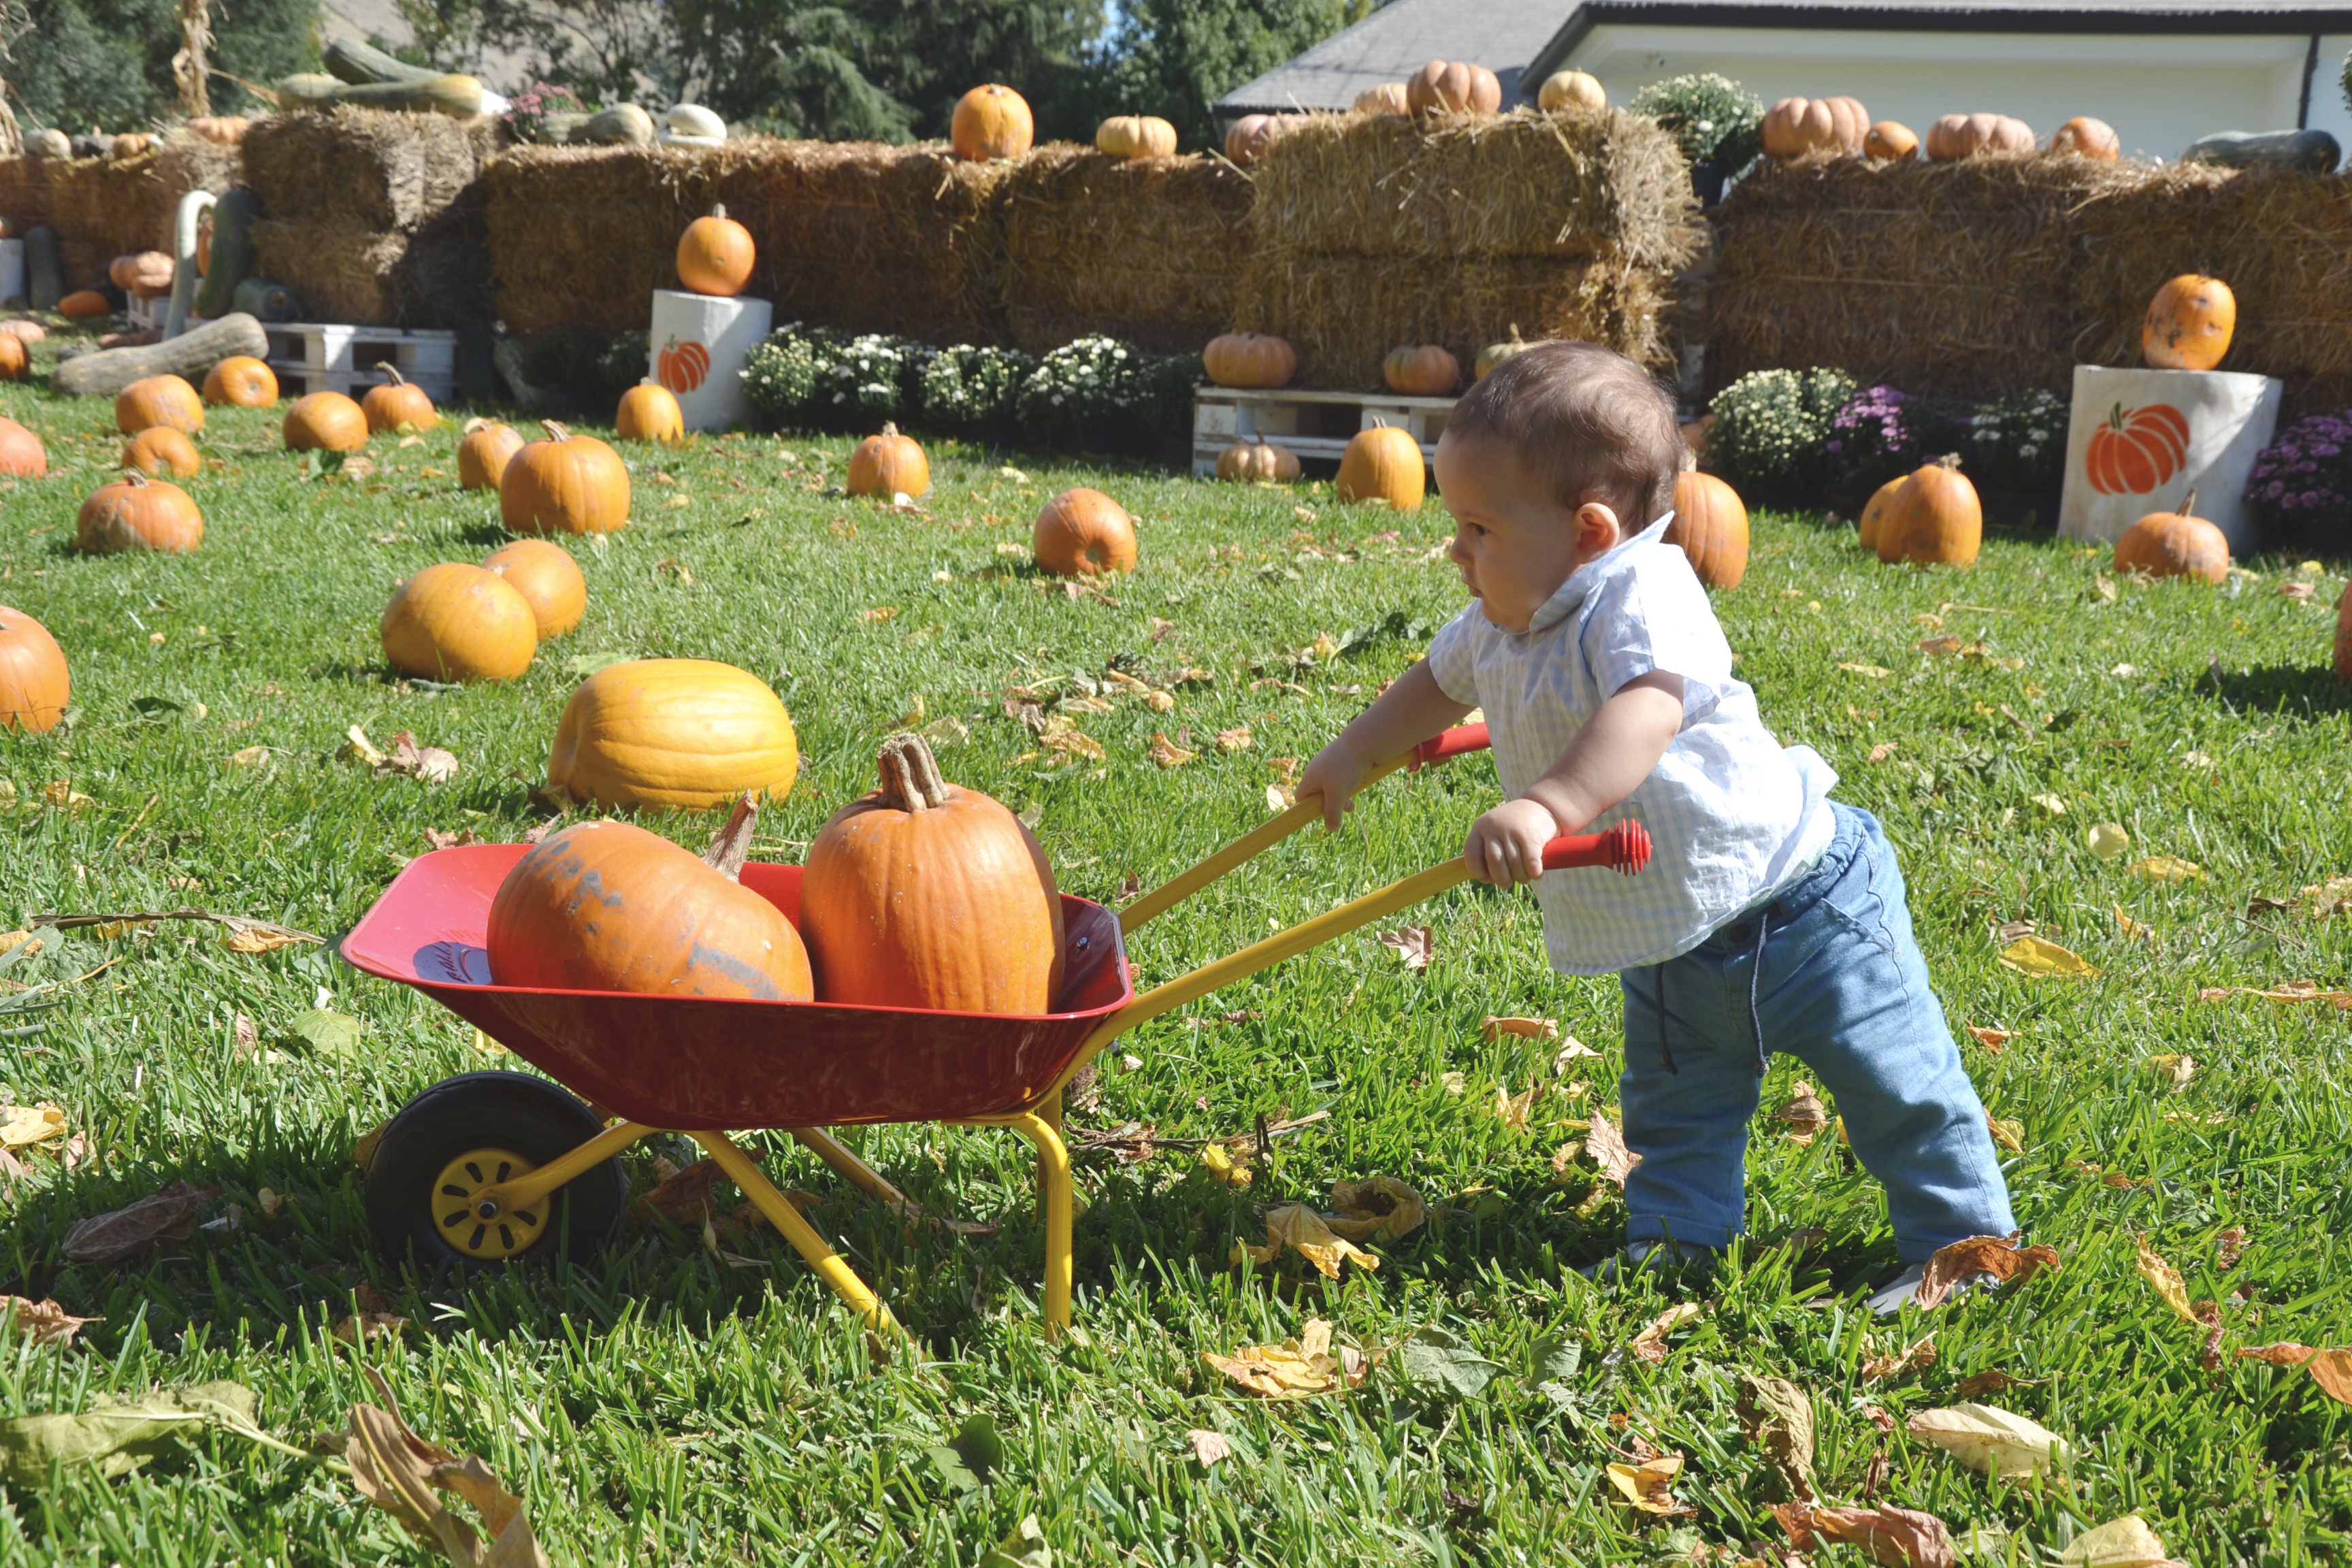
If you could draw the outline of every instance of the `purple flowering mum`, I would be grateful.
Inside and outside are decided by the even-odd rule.
[[[2258,457],[2249,479],[2248,494],[2274,517],[2294,517],[2299,531],[2319,542],[2330,536],[2352,536],[2352,410],[2309,416],[2283,429]]]

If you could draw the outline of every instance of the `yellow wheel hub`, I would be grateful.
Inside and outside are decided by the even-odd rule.
[[[478,1196],[488,1187],[524,1175],[535,1168],[533,1163],[506,1149],[484,1148],[464,1152],[447,1163],[435,1181],[431,1194],[435,1226],[445,1242],[468,1258],[492,1261],[509,1258],[531,1247],[546,1231],[548,1197],[521,1208],[503,1208]]]

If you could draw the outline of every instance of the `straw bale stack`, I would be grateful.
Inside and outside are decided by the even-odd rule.
[[[487,239],[499,315],[512,332],[532,332],[567,324],[610,333],[646,327],[652,289],[677,286],[674,255],[685,226],[716,201],[716,180],[743,153],[744,143],[708,150],[534,145],[515,148],[488,164],[483,178],[488,194]],[[764,278],[754,277],[753,292],[766,289]]]
[[[1122,159],[1068,143],[1053,143],[1020,161],[1005,182],[1004,259],[1002,284],[1011,340],[1021,348],[1042,353],[1085,334],[1108,333],[1158,353],[1194,352],[1232,321],[1248,242],[1253,191],[1250,178],[1224,161],[1198,156]]]
[[[1285,133],[1257,164],[1251,247],[1235,311],[1240,326],[1286,336],[1299,353],[1301,385],[1378,387],[1385,352],[1405,342],[1440,342],[1465,365],[1516,324],[1526,337],[1571,337],[1605,342],[1649,364],[1671,359],[1661,321],[1674,271],[1697,253],[1704,237],[1679,147],[1650,120],[1613,110],[1415,120],[1360,114],[1310,116]]]
[[[182,135],[154,150],[124,159],[46,160],[22,156],[0,159],[0,215],[16,233],[40,223],[57,230],[66,277],[77,288],[103,279],[109,262],[119,254],[170,247],[172,223],[180,199],[192,189],[223,192],[238,181],[239,150]]]

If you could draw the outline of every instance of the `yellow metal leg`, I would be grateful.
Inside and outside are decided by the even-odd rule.
[[[589,1170],[657,1130],[648,1125],[624,1121],[609,1128],[570,1152],[509,1181],[482,1190],[474,1201],[493,1203],[499,1210],[526,1209]]]
[[[751,1159],[722,1132],[695,1132],[690,1134],[837,1296],[877,1331],[902,1338],[904,1332],[886,1306],[844,1260],[836,1255]]]
[[[822,1129],[798,1128],[787,1130],[793,1138],[820,1158],[826,1165],[877,1200],[892,1206],[908,1206],[909,1201],[902,1192]]]
[[[1038,1183],[1045,1207],[1045,1312],[1050,1332],[1057,1335],[1071,1325],[1074,1271],[1072,1234],[1074,1200],[1070,1158],[1056,1128],[1038,1114],[1024,1113],[999,1123],[1019,1133],[1034,1146],[1038,1158]]]

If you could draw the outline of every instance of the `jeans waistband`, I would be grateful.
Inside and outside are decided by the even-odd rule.
[[[1745,953],[1758,946],[1759,921],[1769,928],[1783,927],[1797,920],[1835,887],[1859,855],[1874,819],[1859,809],[1833,800],[1831,804],[1836,826],[1832,840],[1811,868],[1795,882],[1752,903],[1709,934],[1700,950],[1717,954]]]

